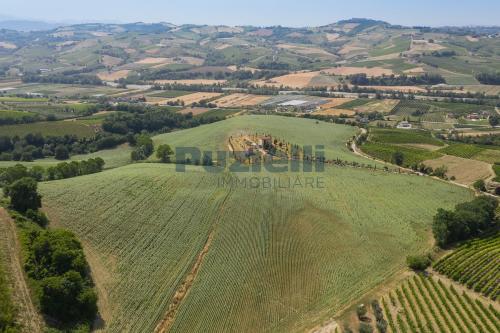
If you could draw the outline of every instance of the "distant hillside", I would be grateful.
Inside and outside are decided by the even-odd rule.
[[[353,18],[324,26],[295,28],[279,26],[266,27],[210,25],[175,25],[163,22],[155,23],[94,23],[60,26],[44,22],[5,20],[0,22],[0,34],[0,76],[15,76],[22,72],[26,79],[48,82],[82,82],[81,74],[98,75],[104,81],[114,81],[127,78],[127,83],[158,80],[213,79],[248,81],[263,80],[301,70],[320,71],[342,66],[350,68],[329,70],[324,77],[311,83],[322,85],[338,84],[339,80],[332,76],[344,76],[365,71],[352,68],[375,68],[370,72],[400,75],[417,75],[426,74],[441,75],[449,85],[479,85],[476,76],[480,73],[493,73],[500,70],[500,27],[405,27],[378,20]],[[52,76],[41,79],[35,75]],[[240,73],[240,68],[244,68],[245,73]]]
[[[62,24],[60,24],[43,22],[43,21],[18,20],[0,20],[0,29],[4,29],[20,31],[28,32],[31,31],[36,31],[51,30],[56,28]]]

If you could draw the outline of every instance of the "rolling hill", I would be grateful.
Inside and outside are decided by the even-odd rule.
[[[40,184],[45,206],[54,226],[73,230],[83,243],[99,293],[99,308],[105,330],[111,332],[127,331],[136,332],[150,331],[189,332],[250,331],[296,332],[311,328],[329,318],[404,267],[404,255],[430,248],[429,226],[435,210],[468,200],[473,195],[468,190],[428,178],[357,168],[328,166],[324,172],[298,173],[212,173],[199,166],[188,166],[186,172],[176,172],[174,165],[143,163],[118,168],[93,175]],[[204,147],[222,147],[234,129],[242,128],[286,135],[289,141],[313,143],[331,133],[324,151],[350,156],[341,146],[352,134],[353,128],[327,124],[318,125],[311,121],[287,118],[243,117],[157,137],[155,142],[188,145]],[[242,180],[254,177],[263,185],[262,179],[269,178],[283,185],[243,187]],[[241,180],[238,186],[221,186],[221,177]],[[323,185],[312,187],[303,185],[305,177],[312,177]],[[302,186],[283,186],[295,182],[302,179]],[[301,132],[293,131],[294,126],[309,129]],[[306,135],[316,132],[318,137]],[[286,134],[284,127],[292,129]]]

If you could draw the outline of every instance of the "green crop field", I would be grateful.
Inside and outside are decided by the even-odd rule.
[[[378,143],[368,142],[361,146],[361,150],[367,154],[381,160],[388,162],[392,162],[393,156],[395,152],[401,152],[404,157],[403,165],[406,167],[410,167],[413,165],[418,164],[424,161],[438,158],[443,155],[437,152],[416,148],[402,146],[398,146]]]
[[[14,102],[19,103],[17,102],[29,103],[33,103],[48,102],[48,99],[46,98],[27,98],[23,97],[7,96],[4,96],[0,97],[0,102]]]
[[[496,149],[484,149],[473,157],[474,159],[486,162],[492,164],[496,163],[496,162],[500,163],[500,150]]]
[[[381,143],[392,144],[426,144],[438,146],[444,146],[444,143],[441,141],[432,137],[431,132],[427,131],[415,130],[393,129],[374,128],[370,130],[370,141]]]
[[[174,147],[198,147],[203,150],[215,151],[219,150],[228,151],[228,137],[245,133],[271,134],[272,136],[294,144],[305,145],[323,145],[326,158],[354,161],[361,163],[371,162],[366,159],[352,154],[346,146],[346,142],[356,134],[357,130],[353,127],[322,122],[317,122],[313,120],[288,117],[250,115],[252,116],[241,116],[230,118],[224,121],[206,125],[196,128],[160,135],[153,138],[155,145],[168,144]]]
[[[398,37],[378,46],[370,52],[370,56],[376,57],[396,53],[400,53],[409,50],[410,46],[410,42],[409,38]]]
[[[495,112],[493,106],[461,103],[444,102],[417,100],[403,100],[393,109],[392,113],[401,116],[413,116],[417,117],[422,116],[422,120],[429,121],[437,121],[439,122],[444,121],[445,114],[451,113],[457,116],[464,116],[470,113],[485,111],[491,113]]]
[[[92,137],[95,133],[93,128],[81,123],[70,121],[57,121],[53,122],[44,122],[25,124],[11,125],[1,126],[2,135],[13,136],[17,135],[22,136],[32,133],[40,133],[45,136],[52,136],[75,135],[81,138],[84,137]]]
[[[216,117],[224,118],[239,112],[242,111],[239,109],[212,109],[206,112],[195,116],[197,118],[201,119],[215,116]]]
[[[393,109],[393,113],[397,115],[408,116],[410,116],[416,112],[426,113],[430,111],[431,106],[424,102],[419,101],[407,100],[403,100]]]
[[[438,271],[476,291],[482,293],[496,301],[500,296],[500,286],[498,282],[500,278],[500,264],[499,260],[500,252],[500,233],[488,238],[474,240],[466,243],[434,265],[434,268]]]
[[[391,69],[398,74],[402,74],[406,70],[412,69],[417,67],[416,65],[408,63],[402,58],[396,59],[381,60],[369,61],[365,61],[357,62],[350,64],[350,66],[359,67],[382,67]]]
[[[164,90],[166,91],[156,92],[152,94],[149,94],[149,96],[154,97],[173,98],[179,97],[192,93],[192,92],[183,91],[171,90]]]
[[[354,110],[357,107],[359,107],[367,104],[373,101],[373,100],[366,98],[359,98],[348,102],[347,102],[337,107],[337,108],[342,109],[350,109]]]
[[[77,233],[87,250],[92,268],[98,273],[98,287],[107,297],[101,297],[101,309],[109,331],[151,331],[163,316],[175,293],[213,230],[213,237],[209,250],[188,295],[181,303],[171,331],[209,332],[254,330],[282,332],[301,331],[330,316],[404,266],[404,255],[428,247],[427,231],[434,211],[439,207],[448,207],[471,198],[470,191],[430,179],[348,168],[329,167],[325,173],[316,175],[324,178],[325,189],[277,189],[221,188],[217,185],[218,175],[202,171],[200,167],[188,167],[187,173],[175,173],[173,165],[137,164],[89,176],[41,184],[46,210],[54,222]],[[281,180],[294,175],[280,174]]]
[[[466,144],[453,144],[439,150],[440,153],[446,154],[469,159],[474,157],[478,154],[485,150],[484,149],[476,145]]]
[[[10,110],[0,110],[0,121],[2,120],[6,120],[10,119],[14,120],[21,119],[25,117],[36,117],[36,113],[20,111]]]
[[[175,165],[144,163],[130,165],[97,174],[40,184],[45,207],[55,225],[73,230],[84,243],[100,294],[100,310],[109,332],[129,331],[134,332],[152,331],[165,315],[170,304],[175,303],[175,317],[170,323],[170,332],[272,331],[277,332],[303,331],[326,319],[404,267],[405,255],[429,248],[428,233],[433,213],[440,207],[450,208],[473,197],[469,190],[427,178],[345,167],[327,166],[324,172],[302,173],[237,173],[211,173],[198,166],[187,166],[187,172],[175,172]],[[303,119],[271,116],[243,116],[208,125],[154,137],[155,144],[167,143],[173,146],[192,146],[210,150],[227,149],[227,138],[242,131],[269,133],[293,142],[308,144],[324,144],[326,154],[344,159],[367,161],[350,153],[343,143],[356,132],[355,128]],[[322,183],[321,187],[279,187],[221,186],[221,177],[244,180],[254,177],[258,180],[268,178],[283,183],[311,176]],[[199,259],[200,265],[185,297],[174,302],[174,296]]]
[[[11,109],[22,111],[30,112],[46,116],[49,115],[53,115],[60,119],[71,118],[79,116],[95,108],[95,104],[85,103],[18,103],[3,103]]]

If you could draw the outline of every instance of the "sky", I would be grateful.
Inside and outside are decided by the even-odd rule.
[[[200,24],[249,25],[263,26],[278,25],[298,27],[326,25],[343,19],[355,18],[369,18],[383,20],[393,24],[437,26],[452,25],[500,25],[500,0],[494,0],[372,0],[243,0],[84,0],[1,0],[0,17],[5,18],[32,19],[53,22],[77,23],[88,22],[114,22],[118,23],[135,22],[170,22],[176,24]]]

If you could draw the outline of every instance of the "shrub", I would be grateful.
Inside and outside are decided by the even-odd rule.
[[[402,152],[398,151],[395,151],[392,157],[392,162],[397,165],[400,166],[402,166],[404,162],[404,156]]]
[[[476,190],[485,192],[486,190],[486,185],[484,180],[482,179],[480,179],[473,183],[473,186]]]
[[[362,322],[361,324],[360,322],[359,332],[362,333],[372,333],[373,331],[373,330],[372,326],[366,323]]]
[[[415,256],[408,256],[406,260],[408,267],[414,270],[419,271],[423,271],[429,267],[431,263],[431,261],[428,255],[417,255]]]
[[[31,209],[28,209],[25,214],[27,218],[31,219],[32,221],[36,223],[43,228],[43,227],[47,226],[48,222],[49,222],[47,217],[44,213],[39,211],[35,211]]]

